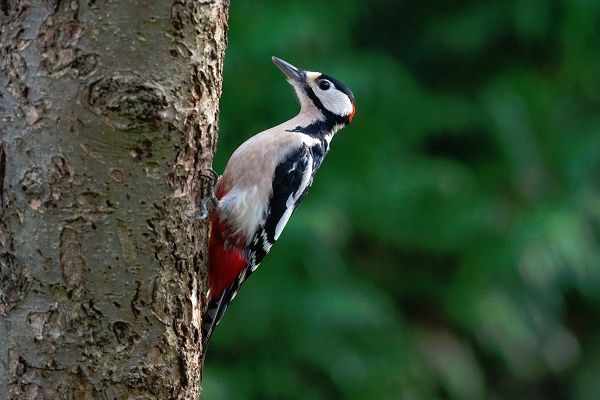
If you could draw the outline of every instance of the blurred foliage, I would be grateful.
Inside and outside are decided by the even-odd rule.
[[[348,84],[358,100],[355,122],[338,134],[308,197],[295,214],[278,243],[229,308],[214,337],[205,366],[204,399],[600,399],[600,2],[595,0],[431,1],[418,2],[339,0],[232,1],[229,46],[226,56],[217,170],[222,170],[229,155],[243,140],[294,115],[299,110],[293,92],[269,59],[273,54],[307,69],[329,73]]]

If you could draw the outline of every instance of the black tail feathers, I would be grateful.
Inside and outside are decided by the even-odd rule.
[[[202,355],[201,362],[203,366],[208,345],[215,328],[221,319],[232,297],[230,291],[226,289],[218,299],[210,299],[202,319]]]

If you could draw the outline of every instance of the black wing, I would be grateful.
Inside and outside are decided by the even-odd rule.
[[[257,231],[250,244],[248,258],[251,263],[251,269],[248,273],[253,272],[268,252],[273,244],[278,238],[293,212],[301,202],[312,182],[314,171],[314,163],[311,149],[304,145],[292,152],[276,167],[273,183],[273,187],[265,222]]]

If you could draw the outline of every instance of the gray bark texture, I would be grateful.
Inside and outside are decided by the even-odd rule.
[[[218,106],[227,24],[228,0],[0,0],[0,399],[197,399],[200,393],[201,317],[205,288],[208,227],[197,220],[199,199],[207,192],[208,182],[199,175],[211,165],[217,137]]]

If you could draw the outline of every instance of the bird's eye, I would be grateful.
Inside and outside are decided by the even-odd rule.
[[[318,85],[321,90],[329,90],[331,86],[331,84],[329,81],[325,80],[322,80],[318,82]]]

